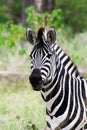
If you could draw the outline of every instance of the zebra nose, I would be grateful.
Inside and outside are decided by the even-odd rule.
[[[34,69],[31,74],[29,78],[31,84],[34,90],[38,91],[41,90],[43,83],[40,70],[38,69]]]

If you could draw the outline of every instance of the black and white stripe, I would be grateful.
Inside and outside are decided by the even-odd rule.
[[[86,80],[81,76],[76,66],[72,61],[68,55],[62,50],[58,44],[54,43],[51,43],[49,46],[49,41],[45,38],[47,40],[44,40],[43,41],[43,37],[41,41],[39,38],[38,41],[39,41],[34,47],[31,53],[31,65],[32,71],[36,69],[37,69],[41,72],[41,76],[43,83],[41,90],[41,94],[46,104],[46,118],[47,122],[48,130],[83,130],[87,128],[87,117],[86,113],[87,109],[87,84]],[[42,29],[42,36],[46,38],[46,34],[45,37]],[[52,31],[51,29],[51,31],[50,34]]]

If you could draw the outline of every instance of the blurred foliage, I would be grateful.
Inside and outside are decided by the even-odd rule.
[[[22,2],[19,1],[21,0],[12,0],[11,6],[10,7],[10,11],[12,15],[12,19],[15,20],[13,21],[17,23],[20,22],[21,18],[22,10]]]
[[[13,47],[16,47],[17,43],[21,43],[19,42],[25,39],[25,28],[24,28],[20,25],[16,25],[14,24],[10,21],[5,24],[1,23],[0,24],[0,47],[4,47],[3,46],[11,50]]]
[[[51,26],[59,30],[60,29],[64,27],[64,22],[63,13],[61,9],[57,9],[53,10],[49,15],[50,15],[50,19],[48,16],[48,23],[47,23],[49,26],[50,28]]]
[[[8,22],[5,23],[7,24],[1,23],[0,24],[0,69],[14,71],[12,70],[17,71],[25,71],[28,66],[29,69],[29,59],[28,62],[26,61],[27,59],[28,53],[28,49],[27,49],[28,44],[26,44],[27,40],[26,42],[26,28],[24,28],[24,27],[20,25],[15,24],[14,25],[12,21],[8,21]],[[25,62],[27,62],[26,65]],[[26,54],[27,56],[25,56]]]
[[[56,28],[60,28],[61,25],[64,26],[65,29],[69,31],[76,32],[81,32],[87,30],[87,6],[87,0],[72,0],[74,1],[66,0],[61,1],[59,0],[55,0],[55,5],[54,10],[52,10],[50,14],[48,12],[42,13],[38,13],[34,7],[30,7],[30,9],[25,9],[28,11],[26,11],[28,15],[27,21],[29,22],[30,26],[33,24],[33,26],[37,26],[39,24],[49,26],[55,26]],[[22,2],[19,1],[21,0],[0,0],[0,22],[5,22],[9,20],[10,19],[17,23],[21,22],[21,17],[23,12],[22,11]]]
[[[59,1],[61,0],[56,0],[56,5],[55,3],[56,7],[57,8],[61,8],[63,10],[64,22],[66,26],[72,28],[72,31],[75,32],[81,32],[87,30],[87,21],[86,23],[87,19],[87,0],[75,0],[69,1],[71,0],[67,0]]]
[[[48,12],[44,13],[40,13],[35,9],[36,8],[32,6],[27,8],[26,7],[26,12],[28,16],[27,18],[27,22],[30,24],[28,25],[34,29],[37,29],[41,27],[42,26],[53,27],[57,29],[57,30],[63,27],[64,25],[63,17],[62,12],[62,10],[60,9],[56,9],[51,12],[52,13],[46,13]]]
[[[26,29],[20,25],[13,24],[11,21],[7,22],[6,24],[0,23],[0,59],[1,59],[0,63],[0,67],[4,69],[7,65],[7,64],[11,64],[12,66],[14,65],[15,67],[14,62],[18,63],[17,62],[17,58],[18,58],[26,54],[26,49],[22,46],[24,46],[23,43],[24,41],[25,43],[26,35]],[[19,59],[18,60],[19,62]]]
[[[2,22],[6,22],[10,20],[13,20],[14,23],[16,23],[20,22],[22,9],[22,2],[19,1],[21,0],[0,0],[0,24]]]
[[[7,9],[6,5],[3,5],[0,9],[0,23],[3,22],[5,22],[9,20],[8,16],[7,18],[5,11],[6,13]]]

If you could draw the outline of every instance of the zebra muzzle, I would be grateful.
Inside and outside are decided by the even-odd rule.
[[[43,85],[43,81],[41,75],[41,73],[39,69],[34,69],[31,74],[29,78],[30,83],[31,83],[33,90],[40,91],[41,90]]]

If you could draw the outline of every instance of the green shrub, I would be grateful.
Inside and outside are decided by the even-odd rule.
[[[11,49],[17,46],[16,45],[18,42],[19,44],[21,40],[25,39],[25,27],[24,29],[21,25],[17,25],[10,23],[10,21],[6,24],[4,24],[0,23],[0,47],[7,47],[7,49]]]
[[[25,45],[26,39],[26,29],[20,25],[16,25],[9,21],[9,22],[5,24],[1,23],[0,24],[0,69],[11,69],[9,70],[14,69],[15,71],[18,67],[19,70],[22,66],[26,58],[25,54],[27,53],[26,44]]]
[[[35,30],[36,30],[42,26],[53,27],[57,29],[59,29],[63,27],[64,26],[63,17],[62,10],[60,9],[56,9],[51,12],[52,13],[46,13],[48,12],[44,13],[40,13],[32,6],[27,8],[26,7],[26,12],[28,16],[27,19],[28,24],[29,22],[29,26]]]

